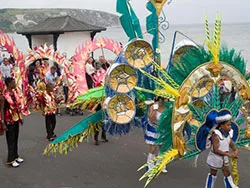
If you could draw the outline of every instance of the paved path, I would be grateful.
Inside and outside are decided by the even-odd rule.
[[[0,137],[0,174],[0,188],[143,188],[144,182],[138,181],[143,172],[136,172],[137,168],[145,162],[146,158],[147,147],[144,143],[142,129],[133,129],[130,135],[119,137],[109,137],[110,142],[106,143],[102,143],[98,146],[93,145],[92,139],[88,142],[80,144],[78,148],[71,152],[67,156],[61,155],[56,157],[42,155],[43,150],[48,143],[45,139],[45,130],[44,119],[40,113],[35,113],[25,119],[25,123],[20,132],[19,153],[25,159],[25,163],[17,169],[9,168],[4,165],[7,153],[5,137]],[[168,166],[169,174],[161,175],[150,184],[148,188],[203,188],[208,170],[205,163],[207,153],[203,153],[198,160],[198,168],[192,168],[193,160],[187,161],[178,161],[173,163]],[[244,151],[240,151],[239,169],[240,171],[240,188],[250,188],[250,152]],[[83,118],[82,116],[77,116],[73,117],[65,115],[57,118],[58,121],[56,131],[58,135]],[[221,173],[216,183],[216,188],[224,188]]]

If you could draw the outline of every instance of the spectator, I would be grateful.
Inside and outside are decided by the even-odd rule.
[[[93,60],[92,64],[95,69],[98,70],[101,68],[101,63],[95,60],[96,59],[90,58],[92,59],[93,59]]]
[[[29,69],[28,77],[28,81],[29,85],[30,85],[35,88],[36,88],[36,84],[37,78],[35,72],[35,67],[34,66],[30,66]]]
[[[63,90],[65,98],[65,101],[64,101],[66,105],[68,101],[69,84],[69,81],[67,75],[65,74],[63,74],[62,83],[63,81]]]
[[[57,78],[58,76],[56,70],[57,70],[55,66],[53,66],[49,69],[51,70],[46,74],[45,81],[48,83],[53,84],[51,85],[56,85]]]
[[[53,66],[57,67],[56,68],[56,71],[59,78],[61,75],[61,70],[57,62],[53,62]]]
[[[15,60],[12,54],[10,54],[9,63],[13,66],[15,66]]]
[[[108,62],[107,61],[104,56],[100,56],[99,59],[100,64],[101,62],[101,66],[106,72],[107,70],[110,66]]]
[[[35,66],[35,68],[34,73],[35,73],[37,78],[40,78],[41,64],[41,60],[39,60],[41,59],[37,60],[31,64],[31,66]]]
[[[86,66],[86,78],[88,89],[90,89],[94,87],[93,76],[95,72],[95,69],[92,64],[94,60],[92,57],[90,57],[87,59]]]
[[[9,62],[8,58],[4,58],[3,62],[0,67],[0,70],[2,74],[3,79],[4,81],[7,77],[11,77],[12,68],[13,68],[11,64]]]

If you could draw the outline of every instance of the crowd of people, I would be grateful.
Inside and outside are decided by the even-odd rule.
[[[62,73],[63,69],[55,61],[51,67],[48,59],[38,59],[28,66],[27,77],[28,83],[30,88],[34,88],[29,93],[33,91],[39,106],[45,119],[46,139],[49,141],[53,141],[56,137],[55,131],[56,123],[56,114],[60,115],[60,111],[57,105],[62,101],[67,104],[69,89],[69,81],[65,74]],[[0,88],[0,105],[1,115],[0,117],[1,121],[0,132],[2,136],[5,132],[7,143],[8,153],[7,164],[13,167],[17,167],[25,160],[18,156],[18,146],[19,124],[23,123],[22,119],[20,101],[19,97],[17,94],[16,85],[13,73],[13,69],[15,65],[10,58],[2,57],[1,59],[0,71],[2,80],[6,87],[3,92],[3,84]],[[110,66],[103,56],[99,56],[99,61],[95,61],[92,57],[88,58],[86,66],[86,76],[89,89],[98,86],[96,77],[97,77],[99,71],[104,74]],[[100,130],[96,129],[94,139],[95,145],[99,145],[98,139],[99,131]],[[102,108],[101,104],[90,109],[93,112],[103,109]],[[105,131],[102,129],[102,137],[103,141],[108,142]],[[58,86],[61,87],[64,94],[63,98],[58,92]],[[42,83],[44,86],[44,91],[39,93],[37,92],[40,88]]]
[[[99,79],[99,76],[105,74],[105,73],[108,69],[110,66],[110,65],[107,60],[106,60],[104,56],[100,56],[98,61],[96,61],[93,57],[89,57],[87,60],[86,65],[86,77],[87,85],[89,89],[92,88],[99,86],[101,83],[102,79],[103,78]]]
[[[38,82],[43,80],[45,84],[45,90],[40,97],[40,103],[42,114],[45,118],[46,136],[47,141],[52,141],[57,137],[55,133],[56,121],[56,114],[60,113],[57,107],[61,99],[60,99],[55,91],[55,87],[59,84],[63,86],[64,96],[64,102],[67,103],[68,91],[69,84],[65,76],[61,77],[62,73],[59,65],[55,62],[49,69],[49,64],[47,59],[41,59],[43,60],[38,60],[29,66],[28,77],[28,84],[36,90],[38,87]],[[12,75],[13,63],[7,58],[3,58],[0,68],[2,79],[5,83],[6,89],[4,93],[1,86],[0,97],[1,128],[5,130],[8,150],[7,164],[14,168],[18,166],[25,160],[18,155],[18,146],[19,124],[23,124],[20,100],[15,90],[16,86],[15,80]],[[213,187],[216,179],[217,171],[222,168],[225,185],[229,187],[236,187],[231,176],[231,173],[228,167],[229,165],[229,158],[238,158],[238,150],[234,144],[230,133],[232,129],[231,124],[232,117],[230,113],[216,117],[216,122],[218,126],[213,130],[211,140],[212,146],[207,159],[207,163],[210,168],[210,172],[207,178],[206,187]],[[145,141],[149,146],[149,152],[147,158],[148,166],[148,170],[153,169],[158,162],[152,163],[151,162],[159,153],[161,143],[157,142],[159,135],[157,129],[162,113],[166,108],[165,103],[170,102],[166,99],[161,97],[156,97],[148,106],[147,113],[148,117],[145,129]],[[100,84],[98,78],[98,72],[103,74],[106,73],[110,65],[105,59],[104,56],[100,56],[98,62],[91,57],[88,58],[86,64],[86,77],[87,85],[89,89],[96,87]],[[228,93],[232,94],[232,86],[230,82],[224,79],[219,90],[222,97]],[[100,129],[96,128],[94,136],[94,141],[95,145],[99,145],[98,137]],[[96,104],[91,110],[93,113],[102,109],[102,104]],[[102,126],[102,131],[101,138],[104,142],[108,142],[105,131]],[[162,172],[166,173],[167,171],[164,166]],[[232,152],[229,151],[231,147]]]

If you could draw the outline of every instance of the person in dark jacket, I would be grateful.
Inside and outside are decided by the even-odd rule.
[[[99,135],[100,129],[99,131],[97,126],[95,131],[94,138],[94,143],[95,145],[99,145],[98,137]],[[102,127],[101,139],[105,142],[109,142],[108,141],[106,137],[106,133],[103,126]],[[92,109],[93,113],[94,112],[98,111],[102,109],[102,105],[100,104],[95,105]]]
[[[34,66],[30,66],[29,68],[28,77],[28,81],[29,85],[35,88],[36,88],[36,84],[37,78],[35,72],[35,67]]]

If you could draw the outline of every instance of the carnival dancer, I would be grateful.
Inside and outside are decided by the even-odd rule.
[[[53,141],[56,136],[54,132],[56,125],[56,113],[57,109],[56,105],[56,101],[53,88],[54,87],[53,84],[49,83],[47,83],[46,86],[46,91],[43,92],[42,101],[42,105],[41,103],[43,114],[44,117],[45,115],[45,123],[46,127],[47,137],[46,137],[48,141]]]
[[[100,133],[99,127],[95,127],[94,139],[94,143],[95,145],[99,145],[98,137],[99,135],[99,131]],[[108,142],[108,139],[106,137],[106,131],[104,130],[104,126],[102,126],[101,130],[102,128],[101,138],[104,142]],[[96,112],[102,110],[102,105],[100,104],[98,104],[96,105],[92,108],[93,113],[94,112]]]
[[[16,89],[16,84],[14,78],[9,77],[5,79],[6,89],[3,94],[4,97],[3,106],[1,109],[1,116],[4,117],[1,122],[4,126],[5,127],[6,125],[6,137],[8,149],[8,153],[7,164],[11,166],[12,167],[18,167],[20,162],[21,164],[24,160],[18,156],[18,145],[19,127],[19,123],[23,124],[20,100],[15,89]]]
[[[0,108],[1,112],[4,112],[4,103],[5,99],[3,95],[3,92],[4,86],[1,80],[0,81]],[[0,136],[4,135],[4,132],[7,128],[4,122],[4,114],[1,113],[0,116]]]
[[[57,95],[55,96],[60,95],[59,90],[59,86],[60,88],[59,83],[60,82],[59,77],[57,71],[57,67],[55,66],[51,66],[49,73],[48,71],[45,78],[45,82],[53,85],[53,87],[58,86],[58,87],[56,87],[58,92],[53,94]],[[61,113],[60,108],[57,108],[56,115],[57,113],[60,117]],[[63,95],[59,96],[61,97]]]
[[[216,122],[219,126],[213,131],[212,140],[212,146],[207,159],[207,163],[210,168],[210,172],[208,175],[206,184],[206,188],[213,188],[216,180],[217,171],[221,168],[225,177],[224,178],[225,187],[228,188],[239,188],[234,183],[230,173],[229,166],[229,158],[238,158],[238,150],[234,144],[232,140],[233,131],[231,128],[231,116],[229,113],[224,115],[219,116],[216,118]],[[230,149],[230,147],[233,151],[231,154]]]
[[[159,135],[157,131],[157,128],[160,117],[165,108],[164,102],[165,102],[164,98],[160,97],[156,97],[153,104],[150,105],[148,112],[148,124],[146,125],[145,136],[145,141],[149,146],[149,153],[147,158],[147,162],[148,162],[155,158],[157,150],[160,148],[160,145],[156,143],[157,140]],[[155,164],[153,163],[148,165],[148,170],[149,170],[153,168]],[[162,172],[165,173],[167,172],[166,168],[164,168]]]

